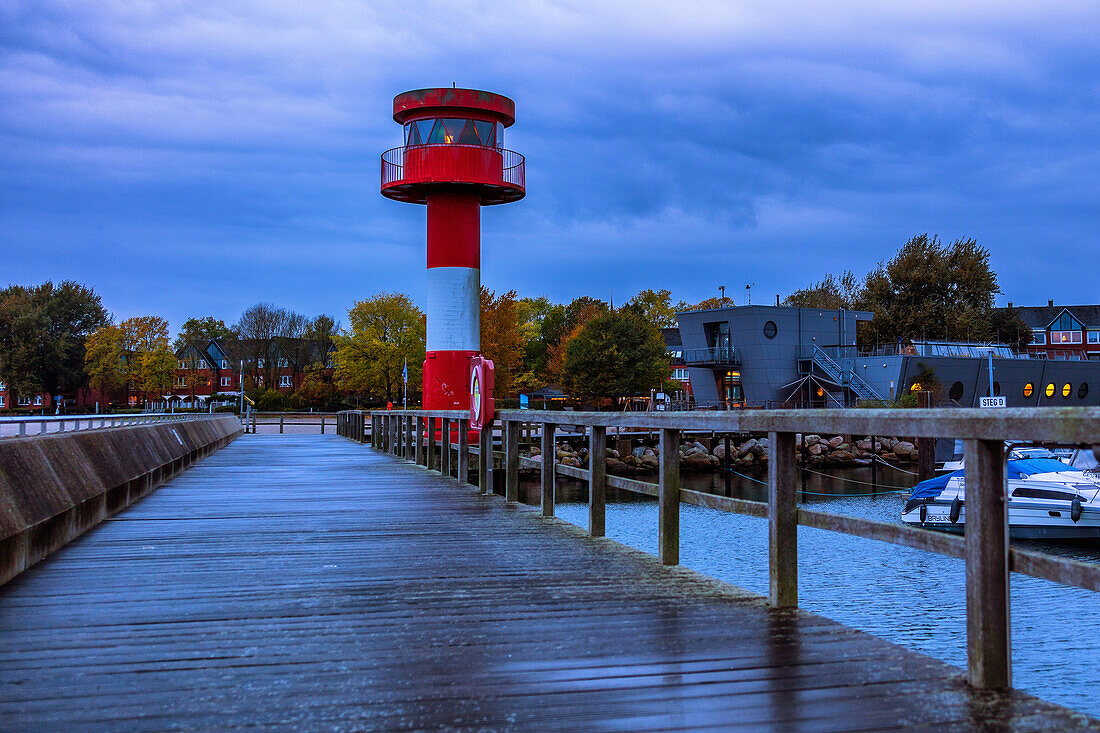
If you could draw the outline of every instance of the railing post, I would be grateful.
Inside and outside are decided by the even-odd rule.
[[[469,447],[468,443],[469,419],[460,419],[458,422],[458,449],[457,464],[458,480],[464,484],[468,484],[469,464]]]
[[[511,420],[504,422],[503,451],[505,455],[505,500],[513,503],[518,501],[519,469],[519,442],[521,427],[521,423]]]
[[[415,460],[416,433],[415,429],[417,418],[414,416],[406,416],[405,453],[406,460],[411,461]]]
[[[966,465],[965,510],[966,590],[967,624],[968,678],[971,685],[978,688],[1005,688],[1011,686],[1011,662],[1008,522],[1005,498],[1006,489],[1004,447],[1002,441],[966,440],[963,447]]]
[[[769,503],[769,572],[770,577],[769,600],[771,606],[779,608],[796,607],[798,603],[797,570],[797,502],[795,472],[795,434],[769,432],[769,445],[768,499]]]
[[[43,420],[40,424],[40,434],[46,434],[47,430],[47,422]]]
[[[432,417],[426,417],[426,448],[425,465],[430,470],[435,470],[436,465],[435,452],[435,427],[436,419]]]
[[[26,435],[26,422],[19,422],[19,431],[18,433],[21,437]]]
[[[444,417],[441,421],[441,454],[440,458],[441,464],[440,472],[449,477],[451,474],[451,465],[450,428],[451,420]]]
[[[664,565],[679,565],[679,519],[680,497],[679,448],[679,430],[663,428],[660,432],[659,457],[659,560]]]
[[[541,442],[542,461],[541,472],[541,504],[542,516],[547,517],[555,516],[555,466],[556,462],[555,437],[556,425],[544,422],[541,426],[542,435]]]
[[[606,427],[593,425],[591,429],[589,440],[589,532],[591,537],[603,537],[605,533],[606,477]]]
[[[415,416],[413,421],[414,433],[414,463],[417,465],[425,465],[424,457],[423,444],[422,438],[423,434],[424,419],[419,416]]]
[[[396,435],[395,438],[395,445],[396,449],[395,453],[398,457],[405,458],[405,424],[406,416],[402,415],[397,415],[395,422]]]
[[[494,421],[490,420],[483,425],[479,435],[479,489],[483,494],[492,493],[493,444],[492,438]]]

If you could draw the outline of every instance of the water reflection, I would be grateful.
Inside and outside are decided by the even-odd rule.
[[[961,667],[966,665],[964,562],[927,552],[810,528],[799,527],[800,604],[803,608]],[[1015,686],[1051,701],[1095,715],[1100,714],[1100,637],[1091,631],[1100,626],[1100,594],[1015,574],[1011,575],[1013,668]],[[767,521],[685,505],[681,506],[681,560],[684,565],[762,595],[767,595]],[[834,477],[808,475],[802,503],[830,511],[897,523],[905,500],[905,493],[870,494],[869,469],[858,468],[832,472]],[[657,552],[657,506],[654,498],[608,488],[607,537],[653,554]],[[574,524],[587,527],[587,487],[585,482],[559,477],[557,515]],[[1091,562],[1100,562],[1100,543],[1051,543],[1031,541],[1013,544]],[[766,501],[766,475],[732,476],[731,494],[739,498]],[[725,495],[725,479],[720,473],[684,474],[683,487]],[[911,486],[916,478],[887,469],[879,471],[878,480],[884,485]],[[535,505],[540,501],[538,481],[522,481],[521,500]]]

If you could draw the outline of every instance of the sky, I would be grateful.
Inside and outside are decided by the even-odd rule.
[[[737,302],[769,303],[843,268],[862,275],[918,233],[975,238],[990,250],[1001,288],[998,304],[1096,303],[1100,188],[1100,6],[1092,2],[797,2],[774,0],[719,2],[402,2],[198,0],[0,0],[0,285],[74,279],[93,286],[116,318],[158,313],[177,327],[189,316],[211,315],[233,323],[245,307],[263,300],[310,315],[326,312],[344,321],[353,302],[382,291],[404,291],[424,306],[425,208],[386,200],[379,193],[379,154],[402,143],[391,100],[404,90],[454,85],[498,92],[515,99],[517,114],[505,144],[527,156],[527,198],[482,210],[482,285],[566,302],[583,294],[622,302],[642,288],[665,288],[689,303],[716,295],[722,284]]]

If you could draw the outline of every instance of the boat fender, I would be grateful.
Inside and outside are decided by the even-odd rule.
[[[1077,497],[1072,500],[1070,517],[1074,523],[1078,522],[1082,515],[1083,508],[1082,503],[1079,497]]]
[[[921,524],[925,523],[927,516],[927,503],[921,503],[919,510],[919,517]]]
[[[949,515],[950,520],[953,524],[957,522],[961,514],[962,502],[957,495],[953,500],[951,504]]]

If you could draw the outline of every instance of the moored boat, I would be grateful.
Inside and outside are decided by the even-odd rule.
[[[1095,472],[1079,470],[1053,458],[1027,458],[1007,461],[1006,467],[1009,531],[1012,538],[1049,539],[1073,539],[1100,538],[1100,477]],[[902,520],[906,524],[945,531],[962,532],[966,523],[965,469],[917,483],[903,511]]]

